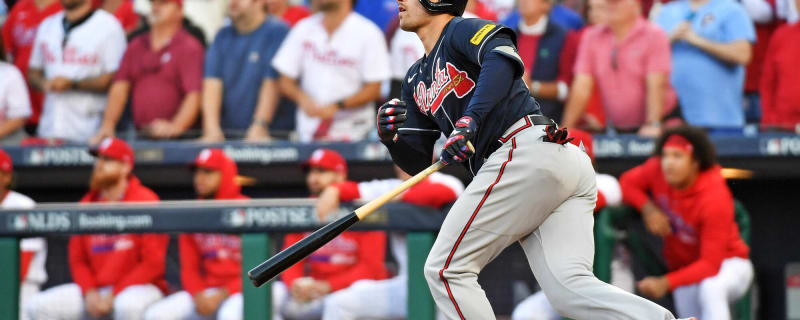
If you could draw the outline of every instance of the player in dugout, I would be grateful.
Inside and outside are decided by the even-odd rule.
[[[144,316],[144,320],[169,320],[200,319],[239,320],[243,319],[243,304],[241,270],[241,241],[239,235],[198,233],[179,235],[179,245],[182,285],[184,290],[173,294],[149,307]],[[238,168],[235,162],[220,149],[203,149],[191,165],[194,170],[194,187],[199,198],[206,200],[245,200],[250,199],[241,194],[241,187],[237,181]]]
[[[638,289],[644,295],[659,299],[672,290],[678,316],[697,315],[699,319],[731,319],[729,305],[744,296],[751,284],[754,273],[753,266],[748,257],[750,249],[741,237],[734,219],[734,201],[716,159],[713,145],[704,131],[700,128],[684,126],[670,129],[657,141],[654,155],[644,163],[624,173],[621,178],[624,202],[640,211],[647,230],[664,239],[664,255],[669,272],[665,275],[646,277],[638,283]]]
[[[92,318],[97,319],[111,317],[116,320],[139,319],[149,305],[162,298],[167,285],[164,279],[166,256],[169,236],[164,234],[87,234],[72,236],[69,241],[69,266],[74,282],[50,288],[33,297],[25,310],[31,319],[79,319]],[[146,187],[133,175],[134,155],[132,148],[122,140],[114,138],[106,138],[97,147],[90,150],[91,154],[97,157],[91,178],[90,191],[81,199],[82,203],[156,202],[160,199],[155,193]]]
[[[272,287],[273,309],[273,319],[299,320],[320,319],[330,294],[348,287],[358,280],[367,279],[379,280],[387,278],[387,271],[384,263],[387,243],[386,233],[382,231],[344,232],[300,262],[286,270],[281,277],[282,282],[275,282]],[[319,196],[327,187],[348,182],[347,177],[347,165],[343,157],[337,152],[327,149],[317,149],[302,166],[307,173],[306,178],[307,185],[313,197]],[[284,237],[284,249],[300,240],[309,233],[290,233]],[[339,198],[344,202],[353,199]],[[320,219],[325,220],[329,216],[325,216]]]

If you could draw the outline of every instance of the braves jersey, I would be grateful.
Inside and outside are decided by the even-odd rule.
[[[518,64],[519,74],[515,74],[512,85],[502,100],[490,110],[484,119],[477,119],[480,124],[473,142],[477,152],[467,165],[474,176],[489,155],[489,149],[511,125],[525,115],[540,114],[539,107],[529,93],[527,87],[521,78],[522,62],[514,48],[507,46],[487,47],[488,41],[504,33],[513,42],[516,37],[511,29],[487,20],[455,17],[445,27],[438,41],[430,53],[419,60],[408,70],[402,89],[402,99],[408,105],[407,120],[404,126],[398,130],[400,137],[413,134],[426,135],[433,138],[426,140],[424,148],[431,148],[441,133],[449,136],[453,129],[456,121],[463,116],[470,106],[470,101],[474,93],[481,69],[482,57],[489,50],[502,54]]]

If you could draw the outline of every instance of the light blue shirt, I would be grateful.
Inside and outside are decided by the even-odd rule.
[[[672,44],[672,63],[671,82],[678,96],[684,118],[689,124],[710,128],[720,128],[741,127],[745,124],[742,106],[743,89],[745,77],[745,66],[724,62],[708,53],[683,41],[677,41]],[[690,21],[693,30],[702,37],[714,42],[727,43],[742,40],[754,42],[756,38],[753,23],[742,6],[732,0],[712,0],[693,13],[688,0],[669,2],[662,9],[656,21],[669,35],[682,21]]]

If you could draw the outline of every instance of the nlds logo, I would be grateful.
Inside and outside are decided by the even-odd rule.
[[[35,213],[24,213],[9,216],[8,227],[13,230],[18,231],[41,231],[45,232],[60,231],[64,231],[69,230],[72,224],[68,213],[64,212],[39,212]]]
[[[467,72],[459,70],[449,62],[446,62],[446,68],[439,69],[439,60],[437,60],[435,78],[430,87],[428,89],[423,81],[419,81],[414,93],[414,99],[423,114],[428,114],[429,110],[431,115],[436,113],[444,100],[449,94],[454,92],[458,98],[462,98],[468,94],[475,86],[475,82],[469,78]]]

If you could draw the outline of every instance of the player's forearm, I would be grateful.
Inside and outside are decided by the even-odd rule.
[[[576,126],[583,115],[593,92],[593,78],[589,75],[583,74],[579,74],[574,79],[570,96],[566,105],[562,121],[562,126],[567,128]]]
[[[513,83],[514,67],[513,62],[501,54],[493,52],[485,55],[474,93],[463,116],[470,116],[477,124],[479,129],[483,122],[494,107],[500,103],[507,95]]]
[[[171,122],[180,134],[192,127],[196,121],[197,117],[200,112],[200,92],[195,91],[187,94],[183,100],[177,114],[173,118]]]
[[[532,95],[537,98],[550,99],[559,99],[559,81],[552,81],[544,82],[532,81],[529,87]]]
[[[736,64],[744,65],[748,64],[752,56],[752,45],[747,40],[741,40],[728,43],[723,43],[715,42],[699,36],[698,36],[691,39],[690,43],[711,55],[725,62]]]
[[[12,119],[8,119],[0,123],[0,138],[5,137],[10,134],[20,129],[25,125],[27,118],[14,118]]]
[[[46,80],[42,69],[29,69],[28,76],[28,82],[31,87],[38,91],[44,91],[44,85]]]
[[[101,76],[92,77],[80,80],[73,81],[73,88],[77,90],[100,93],[106,93],[111,85],[113,78],[114,74],[113,72],[100,75]]]
[[[327,217],[330,214],[337,210],[339,206],[339,189],[334,186],[330,186],[325,188],[318,198],[316,206],[316,211],[319,218],[324,221]]]
[[[647,84],[646,107],[646,124],[656,124],[660,123],[661,118],[663,111],[664,98],[667,78],[666,74],[657,73],[659,74],[648,74],[646,80]]]
[[[206,78],[203,82],[202,99],[201,103],[203,122],[203,130],[207,132],[211,130],[220,130],[220,116],[223,92],[223,85],[221,80],[216,78]]]
[[[129,96],[130,85],[129,81],[117,81],[113,83],[109,92],[107,105],[104,114],[102,126],[113,129],[115,128],[123,112]]]
[[[278,81],[280,92],[288,98],[298,104],[305,99],[309,98],[297,84],[296,80],[284,75],[281,75]]]
[[[381,82],[373,82],[371,83],[367,83],[355,94],[342,100],[342,106],[346,109],[357,108],[361,107],[370,102],[378,100],[380,96]]]
[[[260,90],[258,103],[253,116],[253,125],[267,124],[271,123],[278,106],[279,96],[279,90],[277,82],[271,79],[265,79],[262,83]]]

